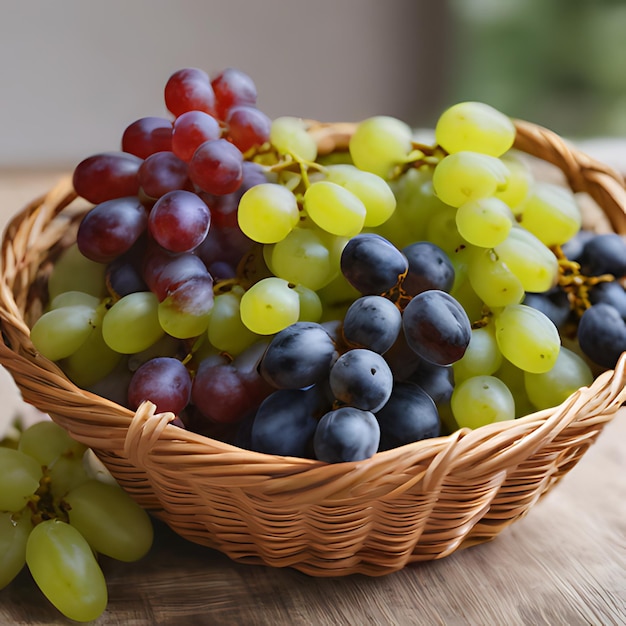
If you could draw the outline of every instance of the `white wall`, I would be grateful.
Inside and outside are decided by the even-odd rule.
[[[328,120],[357,120],[380,112],[398,116],[417,125],[421,114],[434,108],[444,56],[433,42],[441,31],[443,4],[424,0],[178,0],[169,2],[158,0],[0,0],[0,167],[67,166],[94,152],[118,148],[123,127],[141,115],[163,115],[162,89],[171,72],[186,66],[198,66],[212,74],[230,65],[242,69],[254,78],[260,94],[259,106],[272,117],[285,114]]]

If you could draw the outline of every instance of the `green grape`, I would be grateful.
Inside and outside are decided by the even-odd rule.
[[[105,314],[102,324],[102,334],[105,342],[113,350],[123,354],[130,354],[143,351],[151,346],[163,335],[164,331],[159,322],[158,308],[159,304],[157,296],[150,292],[137,292],[126,295],[116,302]]]
[[[547,246],[561,245],[570,240],[580,230],[582,223],[582,214],[574,196],[570,189],[555,184],[545,183],[537,183],[533,191],[520,208],[521,212],[521,224]]]
[[[433,187],[436,194],[443,202],[451,206],[458,207],[467,202],[494,195],[499,190],[505,188],[508,182],[509,174],[507,167],[499,158],[471,151],[461,151],[445,156],[435,167],[433,174]]]
[[[456,223],[456,215],[457,209],[449,206],[443,206],[442,209],[432,214],[428,223],[426,231],[426,239],[442,248],[449,255],[462,248],[468,244],[458,231]]]
[[[48,470],[48,476],[50,480],[50,490],[54,498],[60,499],[64,497],[69,491],[90,479],[90,477],[85,468],[83,462],[83,457],[75,458],[76,457],[61,456],[54,461]]]
[[[74,305],[48,311],[37,320],[31,329],[30,336],[32,342],[36,349],[45,357],[53,361],[57,361],[72,355],[87,340],[95,325],[96,309],[83,305]]]
[[[397,210],[382,224],[374,228],[364,228],[364,232],[368,232],[378,234],[394,244],[397,248],[401,249],[417,240],[412,233],[410,226],[402,215]]]
[[[77,529],[61,520],[51,519],[42,522],[35,526],[29,536],[26,547],[26,562],[33,578],[38,586],[51,603],[68,618],[81,622],[94,620],[104,612],[108,601],[106,582],[102,570],[98,564],[90,546]]]
[[[392,178],[396,167],[405,163],[409,160],[413,147],[412,141],[413,137],[412,129],[401,120],[387,116],[374,116],[359,123],[349,141],[349,151],[355,166],[362,170],[373,173],[384,179]]]
[[[271,126],[270,133],[270,142],[280,153],[293,155],[298,159],[305,161],[312,162],[316,160],[317,154],[317,146],[312,136],[307,132],[305,123],[302,119],[294,117],[285,116],[274,119]]]
[[[70,524],[78,530],[96,552],[121,561],[129,562],[138,560],[147,554],[153,542],[153,527],[149,516],[121,487],[95,480],[89,480],[71,490],[64,499],[69,506],[68,516]]]
[[[95,309],[99,307],[100,303],[100,299],[97,297],[87,293],[79,291],[66,291],[54,297],[51,301],[49,307],[50,310],[70,306],[83,305]]]
[[[494,196],[507,204],[516,216],[519,212],[519,207],[528,195],[533,183],[533,177],[529,166],[517,156],[511,153],[507,153],[501,157],[509,172],[508,182],[505,188],[497,191]]]
[[[505,202],[493,197],[482,198],[462,204],[456,211],[455,218],[457,228],[461,236],[468,242],[476,246],[488,248],[496,246],[506,239],[513,225],[515,218],[511,210]]]
[[[171,294],[158,304],[158,321],[163,331],[179,339],[187,339],[200,336],[207,331],[214,300],[214,298],[199,300],[194,304],[182,309]]]
[[[323,310],[323,305],[317,292],[302,285],[297,285],[294,289],[297,293],[299,297],[300,314],[299,315],[298,321],[303,321],[318,322],[322,318]]]
[[[468,270],[468,278],[472,288],[481,300],[490,308],[497,308],[519,303],[523,300],[525,292],[521,282],[497,254],[492,249],[482,248],[475,248],[470,251]]]
[[[511,392],[501,380],[493,376],[480,375],[468,378],[456,385],[451,397],[451,407],[454,418],[459,427],[465,427],[473,429],[495,422],[510,420],[515,418],[515,402]]]
[[[560,339],[558,331],[552,321],[540,311],[529,306],[521,304],[513,304],[505,307],[496,313],[495,318],[496,337],[500,350],[505,358],[522,370],[533,373],[541,373],[549,371],[555,364],[560,350]]]
[[[467,101],[455,104],[441,114],[435,126],[435,137],[437,144],[450,153],[456,153],[469,150],[490,155],[495,157],[499,157],[511,148],[515,140],[516,130],[511,119],[490,105],[480,102]]]
[[[318,181],[311,184],[304,194],[303,203],[308,216],[322,229],[331,234],[343,237],[353,237],[363,229],[366,212],[365,205],[354,193],[335,183],[327,181]]]
[[[105,279],[106,265],[87,259],[79,250],[76,243],[67,248],[55,262],[48,281],[48,293],[51,301],[59,294],[69,291],[77,291],[86,293],[99,298],[106,296],[106,284]]]
[[[323,307],[323,313],[321,321],[330,321],[344,318],[345,313],[349,307],[361,294],[348,282],[343,273],[339,272],[339,274],[325,287],[317,291],[319,297]]]
[[[565,347],[561,347],[558,357],[554,365],[549,371],[542,373],[536,373],[524,372],[524,378],[525,388],[529,398],[535,408],[540,410],[559,405],[579,388],[589,386],[593,381],[594,377],[592,371],[583,358]]]
[[[327,248],[319,230],[308,228],[295,228],[281,241],[277,243],[272,247],[269,265],[276,276],[294,284],[301,284],[311,289],[317,290],[329,283],[339,270],[339,266],[331,257],[331,251]]]
[[[471,377],[481,375],[493,375],[498,369],[502,362],[502,355],[498,347],[493,327],[490,323],[488,326],[475,329],[472,330],[470,342],[462,358],[453,364],[454,379],[456,383]]]
[[[245,192],[239,201],[237,216],[239,225],[243,233],[253,240],[262,243],[275,243],[285,238],[297,224],[300,218],[298,206],[295,196],[288,188],[282,185],[273,183],[262,183],[252,187]]]
[[[525,372],[514,365],[503,357],[501,365],[494,375],[505,383],[513,395],[515,402],[515,417],[521,417],[533,413],[535,408],[530,401],[526,392],[524,376]]]
[[[240,304],[240,310],[241,318],[246,327],[253,332],[262,335],[274,334],[299,320],[299,298],[298,294],[287,281],[276,277],[268,277],[253,285],[243,294]]]
[[[471,321],[478,321],[483,315],[484,301],[476,294],[466,274],[464,279],[455,283],[450,293],[462,306]]]
[[[557,284],[559,271],[558,260],[554,253],[534,235],[523,228],[517,227],[511,229],[506,239],[493,248],[498,257],[518,279],[525,291],[538,293],[546,291]]]
[[[379,176],[359,169],[351,165],[332,165],[327,168],[327,179],[342,186],[356,195],[364,204],[366,211],[364,226],[369,227],[379,226],[388,220],[394,212],[396,207],[396,199],[392,190],[387,182]]]
[[[35,459],[21,451],[0,446],[0,511],[19,512],[25,507],[29,498],[37,491],[42,474],[42,467]]]
[[[18,514],[7,512],[0,512],[0,590],[6,587],[23,569],[26,559],[26,545],[32,526],[30,515],[26,514]]]
[[[76,441],[60,426],[52,421],[44,420],[35,423],[26,428],[20,438],[18,449],[25,454],[35,459],[40,466],[49,466],[61,456],[65,456],[80,460],[87,448],[84,444]]]
[[[209,341],[217,350],[222,351],[234,356],[242,352],[258,339],[259,335],[248,329],[242,322],[240,312],[240,304],[241,296],[231,291],[216,296],[210,318],[207,332]]]

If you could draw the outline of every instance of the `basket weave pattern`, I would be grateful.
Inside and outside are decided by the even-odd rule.
[[[170,425],[173,414],[155,414],[153,404],[145,402],[136,413],[74,386],[56,365],[35,352],[28,331],[43,309],[45,277],[56,254],[73,241],[78,222],[87,207],[76,199],[69,177],[15,216],[4,233],[0,261],[0,322],[3,340],[0,344],[0,363],[12,374],[25,400],[46,413],[95,452],[130,495],[186,539],[220,550],[237,561],[292,567],[314,576],[334,576],[358,573],[375,576],[397,571],[410,562],[444,557],[459,548],[490,540],[515,520],[526,514],[536,501],[560,480],[577,462],[626,399],[626,353],[614,369],[599,376],[590,387],[578,390],[562,405],[514,420],[424,441],[377,454],[368,461],[329,465],[314,460],[273,456],[243,450]],[[588,192],[602,208],[615,231],[626,235],[626,192],[622,176],[571,147],[552,132],[520,120],[517,125],[516,148],[560,167],[573,190]],[[323,152],[345,147],[352,125],[319,125],[311,130]]]

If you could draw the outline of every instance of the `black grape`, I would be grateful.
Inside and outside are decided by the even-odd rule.
[[[402,324],[402,317],[400,311],[391,301],[384,297],[375,295],[360,297],[349,307],[345,315],[343,325],[343,337],[349,345],[362,348],[367,348],[382,355],[393,346],[400,332]]]
[[[557,328],[561,328],[569,318],[571,313],[571,308],[568,296],[564,290],[557,286],[549,291],[542,293],[526,293],[523,303],[536,309],[543,313],[554,323]]]
[[[583,274],[593,276],[605,274],[611,274],[617,277],[626,276],[626,240],[621,236],[615,233],[607,233],[594,236],[585,243],[580,261]]]
[[[592,306],[585,311],[580,319],[578,329],[578,342],[583,353],[596,364],[602,367],[614,368],[622,352],[626,351],[626,323],[616,308],[606,303],[599,303]]]
[[[601,282],[590,289],[589,296],[590,302],[593,304],[604,303],[609,304],[617,309],[621,317],[626,320],[626,292],[619,282],[613,281]]]
[[[437,245],[428,241],[418,241],[407,246],[401,250],[408,260],[408,271],[402,282],[403,290],[409,295],[413,296],[430,289],[437,289],[447,292],[451,290],[455,277],[454,266],[445,252]]]

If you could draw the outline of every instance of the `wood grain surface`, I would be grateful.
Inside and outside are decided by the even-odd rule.
[[[292,570],[235,563],[219,553],[183,540],[157,522],[154,548],[142,561],[129,564],[101,558],[109,589],[108,610],[95,622],[98,626],[276,625],[432,625],[539,626],[626,625],[626,411],[623,407],[574,469],[523,519],[515,523],[492,542],[457,552],[441,560],[414,565],[380,579],[361,576],[316,579]],[[40,593],[26,570],[0,594],[0,626],[74,624],[60,615]],[[56,173],[0,172],[0,214],[3,222],[29,200],[46,190],[57,179]],[[0,378],[0,392],[5,408],[21,404],[10,381]]]

